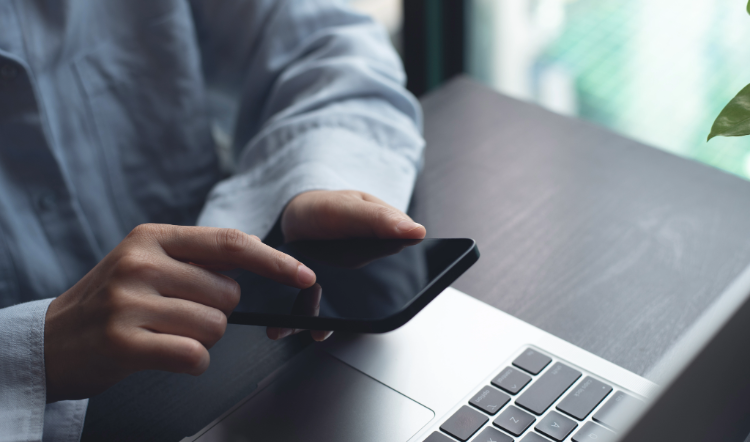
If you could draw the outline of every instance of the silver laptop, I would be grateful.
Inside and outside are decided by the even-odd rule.
[[[744,441],[750,430],[750,268],[739,277],[659,363],[660,386],[449,287],[405,326],[389,333],[368,335],[336,333],[329,341],[308,348],[258,385],[256,391],[186,441],[423,442],[474,441],[478,442],[621,441]]]

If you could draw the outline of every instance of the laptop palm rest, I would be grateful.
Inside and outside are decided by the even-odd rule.
[[[433,411],[408,398],[324,352],[314,351],[297,360],[247,401],[240,405],[196,440],[203,442],[248,441],[327,442],[351,441],[376,442],[406,442],[434,417]]]

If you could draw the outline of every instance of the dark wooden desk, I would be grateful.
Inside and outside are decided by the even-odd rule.
[[[586,122],[555,115],[543,109],[496,94],[467,79],[459,79],[425,99],[426,166],[415,197],[417,217],[424,221],[430,235],[475,237],[484,256],[455,284],[456,288],[638,374],[644,375],[715,297],[750,263],[750,182],[712,168],[648,147]]]
[[[459,289],[638,374],[645,375],[665,351],[750,260],[750,183],[733,176],[650,148],[593,125],[553,114],[540,108],[499,95],[467,79],[459,79],[425,98],[426,166],[418,184],[412,208],[415,218],[426,225],[430,236],[475,237],[482,253],[482,259],[454,285]],[[267,340],[260,328],[231,326],[225,338],[211,351],[212,365],[201,378],[152,372],[135,375],[90,402],[83,440],[176,440],[194,433],[252,391],[259,381],[310,342],[302,336],[275,343]]]

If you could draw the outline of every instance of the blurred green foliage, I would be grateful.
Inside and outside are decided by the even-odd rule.
[[[750,84],[741,90],[726,106],[720,113],[713,124],[711,131],[708,137],[708,141],[717,136],[743,136],[750,135]],[[750,0],[747,6],[747,13],[750,14]]]

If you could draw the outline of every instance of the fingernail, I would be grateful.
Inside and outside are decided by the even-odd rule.
[[[279,339],[280,329],[272,327],[268,327],[266,333],[268,338],[272,340],[276,340]]]
[[[396,229],[401,232],[408,232],[416,229],[420,227],[422,227],[422,225],[409,220],[403,220],[396,225]]]
[[[313,284],[316,280],[316,276],[312,270],[302,264],[298,264],[298,272],[297,276],[298,280],[301,284],[305,286],[309,286]]]

